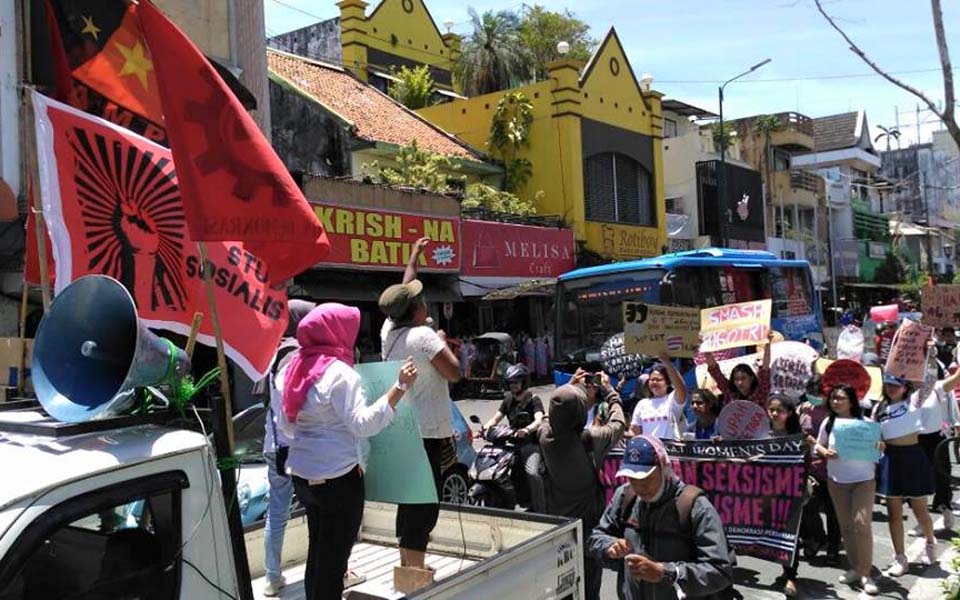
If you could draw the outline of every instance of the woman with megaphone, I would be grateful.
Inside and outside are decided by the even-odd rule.
[[[374,436],[390,424],[395,414],[395,408],[407,389],[417,379],[417,370],[410,358],[400,368],[397,383],[383,396],[368,406],[359,375],[353,370],[355,345],[361,321],[359,309],[335,303],[320,304],[302,320],[296,332],[300,347],[287,366],[277,374],[274,385],[283,390],[283,421],[292,441],[287,462],[298,497],[306,510],[309,539],[305,578],[305,591],[307,600],[340,598],[344,589],[343,579],[352,547],[359,533],[364,507],[363,467],[359,462],[358,446],[361,438]]]

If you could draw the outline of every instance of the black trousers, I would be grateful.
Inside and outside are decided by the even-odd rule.
[[[919,442],[934,469],[935,479],[935,492],[932,504],[932,510],[937,511],[945,508],[950,510],[952,501],[952,491],[948,480],[944,473],[944,469],[949,469],[949,466],[941,464],[950,459],[945,453],[939,457],[935,456],[938,444],[945,439],[940,432],[927,434],[919,434]]]
[[[426,551],[430,534],[436,525],[439,513],[439,504],[398,504],[395,526],[400,548],[422,552]],[[442,452],[447,440],[443,439],[424,438],[423,442],[430,466],[437,492],[438,500],[441,496],[441,482]]]
[[[803,507],[800,529],[800,539],[805,544],[818,545],[823,542],[827,542],[827,551],[838,553],[841,545],[841,535],[840,528],[832,501],[829,494],[826,482],[819,480],[814,492]],[[826,533],[820,515],[822,511],[826,517]]]
[[[348,567],[349,556],[360,529],[364,507],[364,489],[363,478],[358,468],[354,468],[348,474],[319,485],[310,485],[302,478],[294,476],[293,481],[296,492],[306,511],[309,538],[305,577],[305,596],[307,600],[340,600],[343,592],[343,580]]]

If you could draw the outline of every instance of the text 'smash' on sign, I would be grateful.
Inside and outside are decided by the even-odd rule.
[[[923,381],[926,372],[927,354],[927,343],[933,334],[933,328],[922,325],[909,319],[904,319],[893,340],[883,373],[903,378],[909,381],[919,382]]]
[[[772,304],[771,299],[767,299],[702,309],[701,314],[701,341],[700,352],[712,352],[732,348],[765,344],[769,333]]]
[[[403,269],[409,259],[415,242],[422,237],[429,237],[431,242],[420,257],[420,269],[424,271],[459,271],[461,262],[460,253],[460,220],[455,218],[426,216],[388,211],[315,204],[313,207],[327,233],[332,248],[323,265],[345,265],[387,270]]]
[[[921,301],[922,320],[923,324],[934,327],[955,327],[960,320],[960,285],[937,285],[927,287],[922,290]]]
[[[694,308],[672,307],[632,302],[623,302],[624,331],[624,348],[627,353],[654,356],[666,353],[673,357],[693,358],[698,350],[698,338],[700,311]]]

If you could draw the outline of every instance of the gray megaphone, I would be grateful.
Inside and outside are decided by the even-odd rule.
[[[58,294],[40,324],[34,343],[32,370],[34,388],[40,404],[51,417],[63,422],[80,422],[117,415],[130,408],[134,404],[136,388],[178,380],[189,372],[189,360],[184,352],[168,340],[155,335],[139,322],[134,300],[126,288],[117,280],[104,275],[87,275],[76,280]]]

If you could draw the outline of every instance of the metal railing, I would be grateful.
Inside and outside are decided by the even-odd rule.
[[[819,193],[823,188],[823,182],[822,178],[810,172],[801,170],[791,170],[790,175],[790,186],[794,189],[803,189],[815,193]]]
[[[775,116],[779,119],[783,130],[795,130],[810,136],[814,136],[814,123],[812,118],[797,112],[787,112],[777,113]]]

